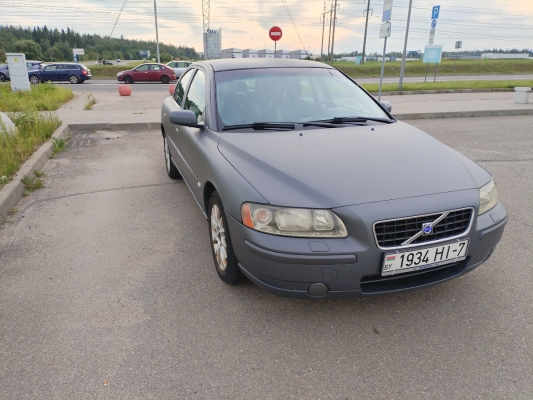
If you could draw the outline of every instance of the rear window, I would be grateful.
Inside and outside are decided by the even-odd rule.
[[[85,65],[80,64],[78,65],[81,69],[85,70],[89,70],[88,69]]]

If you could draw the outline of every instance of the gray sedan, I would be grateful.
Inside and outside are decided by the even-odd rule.
[[[343,73],[325,64],[298,60],[231,59],[194,63],[181,77],[172,96],[164,101],[161,114],[166,170],[171,179],[184,179],[207,220],[215,268],[223,282],[236,285],[245,276],[264,289],[282,296],[309,298],[351,297],[395,292],[430,286],[468,273],[486,261],[493,253],[503,233],[508,213],[499,199],[495,183],[490,174],[476,163],[417,129],[394,119],[388,103],[380,103]]]

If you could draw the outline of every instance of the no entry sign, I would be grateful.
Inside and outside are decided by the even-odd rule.
[[[282,32],[281,28],[275,26],[271,28],[269,32],[269,37],[272,39],[270,40],[276,41],[280,40],[282,37]]]

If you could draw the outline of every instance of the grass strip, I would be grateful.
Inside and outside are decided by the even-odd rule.
[[[512,88],[520,86],[523,87],[533,87],[533,79],[531,80],[496,80],[492,81],[486,80],[450,81],[428,82],[403,82],[403,91],[443,90],[454,89],[493,89]],[[384,92],[398,91],[398,83],[384,83],[381,90]],[[363,83],[360,85],[370,92],[378,92],[379,88],[379,83]]]
[[[22,164],[47,140],[51,137],[55,129],[59,127],[61,122],[58,118],[50,114],[44,115],[34,110],[27,110],[15,113],[9,115],[15,125],[16,129],[15,133],[9,134],[0,127],[0,187],[7,183],[14,173],[16,173]]]
[[[453,60],[444,59],[438,66],[438,75],[496,75],[533,74],[533,60],[458,60],[455,70]],[[381,61],[368,61],[362,65],[355,65],[355,63],[346,61],[344,62],[334,62],[333,66],[344,72],[350,76],[355,78],[370,77],[379,77],[381,69]],[[426,72],[426,64],[421,61],[410,61],[405,63],[405,76],[424,76]],[[389,77],[400,76],[401,61],[387,61],[385,64],[384,75]],[[430,64],[428,68],[428,78],[434,74],[434,64]]]
[[[60,106],[69,101],[74,97],[71,89],[58,86],[47,83],[36,85],[32,85],[30,91],[12,91],[9,82],[0,84],[0,111],[5,112],[13,112],[33,110],[36,111],[52,111],[57,110]]]

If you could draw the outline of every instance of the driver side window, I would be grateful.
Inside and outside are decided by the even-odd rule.
[[[204,121],[204,113],[206,101],[206,97],[205,90],[206,92],[205,78],[204,71],[198,70],[190,86],[185,103],[184,109],[193,111],[196,116],[198,123]]]
[[[183,74],[178,83],[176,86],[173,97],[176,102],[180,107],[182,106],[186,88],[194,72],[194,70],[190,70],[186,72],[188,73]]]
[[[138,71],[147,71],[149,70],[149,66],[150,65],[147,64],[143,65],[137,68]]]

